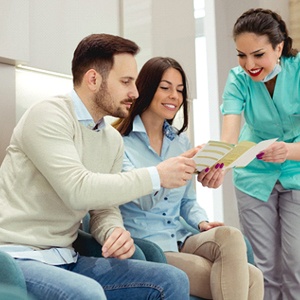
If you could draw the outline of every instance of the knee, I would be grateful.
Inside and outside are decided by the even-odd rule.
[[[256,294],[263,295],[264,289],[264,279],[263,274],[260,269],[259,269],[253,265],[249,264],[248,263],[249,269],[249,287],[251,291],[252,289],[254,293],[254,290]],[[261,299],[264,297],[261,297],[263,296],[255,298],[256,299]]]
[[[166,286],[172,286],[175,296],[176,294],[175,292],[177,289],[179,294],[188,295],[190,290],[189,285],[189,280],[187,275],[185,272],[181,270],[176,267],[170,265],[166,265],[164,266],[168,268],[164,270],[166,275],[165,280]]]
[[[78,285],[76,289],[73,290],[74,295],[71,295],[70,299],[74,300],[75,299],[81,300],[85,299],[88,300],[93,299],[106,300],[107,298],[103,289],[101,285],[96,281],[92,279],[88,278],[87,277],[82,285]]]
[[[216,241],[220,246],[224,246],[228,247],[232,249],[239,249],[242,251],[246,253],[246,245],[243,234],[242,234],[240,230],[234,227],[228,226],[221,226],[217,228],[215,236],[216,240]]]

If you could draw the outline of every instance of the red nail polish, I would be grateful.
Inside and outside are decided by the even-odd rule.
[[[208,166],[205,170],[206,174],[209,170],[209,169]]]
[[[218,169],[220,165],[218,162],[215,166],[216,169]]]

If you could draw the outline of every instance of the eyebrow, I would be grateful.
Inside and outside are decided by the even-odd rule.
[[[161,82],[165,82],[171,85],[173,84],[169,81],[164,79],[162,80],[161,81]],[[178,86],[184,86],[184,84],[182,83],[180,84],[176,85]]]
[[[250,54],[254,54],[263,50],[265,49],[263,48],[256,50],[250,53]],[[237,49],[236,49],[238,52],[243,53],[243,52]]]
[[[131,76],[122,76],[121,79],[135,80],[135,78]]]

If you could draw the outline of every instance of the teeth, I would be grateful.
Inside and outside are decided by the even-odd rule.
[[[170,108],[175,108],[175,105],[169,104],[164,104],[164,106],[166,106]]]
[[[259,70],[252,70],[248,72],[255,74],[257,73],[262,69],[257,69]]]

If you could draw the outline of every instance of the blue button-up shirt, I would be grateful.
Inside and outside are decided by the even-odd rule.
[[[165,251],[178,251],[178,242],[183,242],[191,233],[184,227],[180,221],[180,215],[186,222],[197,230],[199,222],[208,220],[206,213],[199,205],[196,200],[196,194],[193,185],[193,181],[189,181],[186,186],[172,189],[161,188],[159,191],[137,199],[120,207],[126,229],[130,231],[133,237],[144,238],[152,241],[159,245]],[[128,171],[134,168],[146,167],[156,165],[165,160],[179,155],[191,148],[190,143],[185,133],[177,135],[174,128],[166,122],[164,124],[164,136],[161,155],[158,155],[152,148],[141,118],[137,116],[134,121],[132,131],[129,135],[124,137],[125,149],[125,154],[123,167],[123,171]]]

